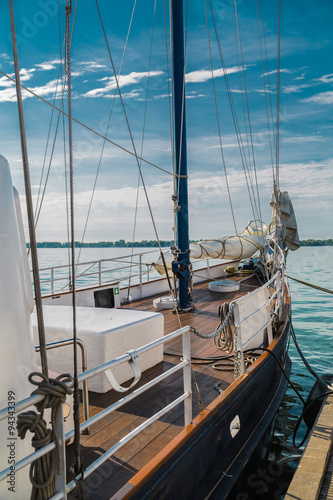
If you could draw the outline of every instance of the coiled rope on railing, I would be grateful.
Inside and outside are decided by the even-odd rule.
[[[57,468],[54,454],[54,450],[47,453],[33,462],[30,467],[30,480],[33,487],[31,495],[31,500],[45,500],[51,497],[55,492],[55,471],[60,474],[63,467],[59,438],[56,431],[56,425],[61,406],[66,400],[67,395],[71,394],[72,390],[69,386],[73,380],[70,374],[63,374],[54,379],[50,378],[39,372],[32,372],[27,379],[38,388],[30,395],[44,395],[43,400],[35,404],[39,413],[32,411],[24,412],[18,415],[17,422],[18,436],[22,439],[24,439],[28,430],[34,434],[32,441],[32,445],[36,450],[40,449],[52,441],[55,441],[57,461]],[[43,417],[44,410],[51,407],[51,419],[52,429],[48,429],[45,421]],[[41,382],[34,379],[38,377],[42,379]]]
[[[52,497],[55,493],[55,464],[54,449],[32,463],[30,467],[29,475],[32,486],[31,500],[43,500]],[[30,411],[19,414],[17,421],[18,434],[21,439],[24,439],[28,430],[35,434],[32,440],[32,445],[37,451],[52,441],[52,433],[50,429],[47,429],[46,423],[41,414],[38,414],[34,411]]]

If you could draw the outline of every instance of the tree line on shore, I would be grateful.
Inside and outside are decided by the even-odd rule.
[[[83,243],[76,241],[74,246],[77,248],[83,247],[84,248],[111,248],[142,247],[140,248],[158,247],[158,242],[155,240],[143,240],[139,242],[129,242],[122,239],[114,242],[112,241],[105,241],[97,242]],[[323,240],[317,239],[300,240],[301,246],[333,246],[333,239],[327,239]],[[37,242],[37,248],[68,248],[72,245],[68,242],[55,242],[48,241],[44,242]],[[170,247],[174,244],[173,240],[160,240],[161,247]],[[191,242],[195,242],[192,239]],[[27,247],[29,246],[27,243]]]

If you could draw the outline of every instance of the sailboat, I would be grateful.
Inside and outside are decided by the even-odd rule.
[[[177,241],[171,252],[171,263],[162,251],[155,265],[163,276],[146,282],[140,268],[139,282],[129,289],[114,281],[75,288],[76,262],[72,259],[72,277],[67,291],[54,290],[53,278],[50,292],[38,300],[36,280],[34,305],[18,196],[13,190],[8,162],[0,156],[1,213],[2,257],[0,307],[3,327],[2,372],[1,449],[8,451],[1,454],[0,498],[29,498],[32,487],[36,498],[138,499],[211,499],[218,490],[218,498],[226,498],[274,417],[284,395],[291,366],[288,351],[291,322],[290,296],[285,269],[288,250],[298,248],[297,232],[293,210],[288,195],[275,185],[272,197],[273,221],[268,229],[261,220],[255,219],[238,235],[189,244],[187,166],[183,14],[183,1],[171,0],[173,79],[177,195],[175,199],[177,222]],[[193,273],[191,257],[223,259],[222,263],[203,265]],[[78,347],[82,355],[82,371],[78,362]],[[42,351],[40,364],[35,351]],[[74,346],[74,370],[72,353],[68,346]],[[35,433],[32,444],[28,431]],[[70,92],[70,73],[68,69],[68,88]],[[71,15],[69,3],[65,15]],[[70,398],[74,386],[74,404]],[[71,250],[76,248],[72,239]]]

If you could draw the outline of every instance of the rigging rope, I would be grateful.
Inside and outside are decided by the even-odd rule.
[[[279,0],[278,5],[278,42],[277,65],[277,105],[276,128],[276,177],[277,189],[279,189],[279,138],[280,116],[280,48],[281,42],[280,44],[281,36],[281,0]]]
[[[261,13],[263,28],[263,33],[265,52],[266,69],[267,73],[267,77],[269,93],[270,106],[271,116],[271,122],[272,128],[273,142],[274,148],[276,147],[275,140],[275,136],[273,112],[272,97],[272,92],[271,88],[269,71],[268,60],[267,45],[266,43],[265,26],[263,8],[263,4],[262,0],[260,0],[261,4]]]
[[[99,17],[109,56],[115,79],[116,84],[120,99],[123,110],[124,115],[131,141],[133,150],[133,155],[135,156],[137,165],[139,172],[140,177],[144,191],[146,200],[152,223],[155,235],[159,248],[160,253],[164,267],[168,283],[169,289],[175,303],[176,305],[176,302],[171,284],[170,279],[168,275],[167,268],[160,241],[158,234],[156,225],[146,187],[143,176],[142,171],[140,164],[140,158],[138,157],[133,137],[131,129],[123,100],[118,78],[115,68],[113,60],[104,25],[99,7],[98,0],[94,0],[96,5]]]
[[[253,140],[249,106],[247,91],[245,73],[243,55],[239,24],[238,14],[237,7],[237,2],[238,1],[234,0],[235,13],[236,17],[236,22],[238,34],[239,43],[240,51],[242,66],[243,79],[244,83],[245,96],[247,111],[249,130],[251,142],[252,157],[256,186],[258,203],[259,215],[259,219],[262,220],[261,206],[260,201],[259,189],[257,176],[257,172],[255,158]]]
[[[74,373],[74,439],[74,461],[73,468],[75,476],[83,472],[81,463],[80,448],[80,431],[79,408],[80,403],[79,398],[78,375],[77,337],[76,299],[75,257],[75,235],[74,212],[74,182],[73,157],[72,113],[71,90],[71,54],[70,31],[70,18],[72,11],[72,4],[71,0],[66,0],[66,5],[65,9],[66,15],[66,68],[68,87],[68,115],[69,119],[68,124],[69,146],[70,199],[71,233],[71,271],[72,299],[73,321],[73,351]],[[82,499],[82,478],[77,484],[77,497]]]
[[[225,82],[232,115],[235,128],[235,131],[240,153],[244,174],[250,199],[253,212],[253,216],[255,220],[259,218],[259,212],[257,204],[255,197],[252,198],[248,177],[247,170],[249,171],[245,152],[245,148],[243,142],[237,117],[237,115],[233,99],[228,76],[220,39],[218,32],[216,21],[211,0],[209,0],[210,7],[214,28],[216,38],[222,67],[224,74]],[[251,200],[252,200],[253,198],[253,205]]]
[[[91,210],[95,192],[100,170],[106,142],[104,138],[103,142],[96,172],[95,179],[91,196],[87,214],[81,241],[80,249],[79,250],[77,260],[77,265],[78,265],[82,250],[86,232]],[[131,30],[134,15],[136,6],[137,0],[134,0],[134,3],[131,16],[128,30],[126,38],[123,52],[118,74],[121,74],[123,64],[127,48],[129,37]],[[105,138],[108,137],[107,136],[116,99],[117,89],[115,88],[109,115],[105,133]]]
[[[56,86],[54,94],[51,118],[46,145],[41,175],[40,184],[37,199],[36,206],[35,227],[37,227],[47,186],[57,138],[61,112],[64,102],[64,96],[66,84],[66,74],[63,80],[62,68],[63,60],[63,54],[61,38],[61,25],[60,4],[58,0],[58,11],[60,51],[60,57],[59,68]],[[58,91],[59,79],[62,83],[62,89],[59,113],[50,158],[43,191],[40,203],[39,202],[43,176],[44,174],[46,158],[54,111],[57,109],[54,105],[57,98]],[[72,41],[76,16],[77,4],[77,0],[76,0],[75,7],[74,16],[71,33],[71,43]],[[67,189],[67,183],[66,185],[66,191]],[[67,195],[66,200],[67,202]]]
[[[250,165],[251,160],[250,147],[250,143],[248,134],[248,130],[246,116],[244,98],[244,92],[242,80],[242,75],[240,71],[238,71],[240,84],[240,90],[242,105],[245,133],[248,156],[248,161]],[[240,68],[241,64],[239,56],[238,44],[235,19],[234,11],[232,10],[233,29],[234,33],[235,44],[237,63],[237,67]],[[248,174],[251,180],[251,185],[253,196],[255,196],[252,183],[252,179],[250,169],[248,169]]]
[[[170,77],[168,49],[167,23],[166,18],[166,11],[165,0],[163,0],[164,21],[165,43],[167,74],[168,103],[169,109],[169,126],[170,130],[171,152],[172,162],[173,184],[173,195],[176,196],[176,181],[175,158],[175,145],[174,132],[173,101],[173,86],[171,83],[171,90],[170,87],[170,81],[173,82],[173,76]],[[177,213],[175,210],[173,211],[174,221],[173,231],[174,237],[174,245],[176,248],[177,242]],[[172,35],[170,38],[170,43],[172,43]],[[171,3],[170,8],[171,10]],[[170,16],[171,19],[171,13]]]
[[[265,72],[263,56],[261,37],[261,33],[260,26],[258,8],[258,0],[255,0],[256,6],[256,11],[258,28],[259,40],[261,58],[262,68],[263,76],[262,74],[263,80],[264,92],[267,123],[268,133],[269,137],[269,141],[271,161],[272,168],[273,184],[275,184],[274,164],[273,157],[273,152],[271,136],[270,124],[267,99],[266,81],[265,76]]]
[[[99,137],[132,156],[136,156],[134,152],[132,152],[120,145],[111,140],[78,120],[72,117],[71,120],[76,123],[88,130]],[[53,108],[61,113],[68,118],[68,114],[50,103],[34,92],[30,89],[20,84],[20,87],[49,106]],[[145,163],[167,174],[173,176],[172,172],[166,170],[143,158],[137,156],[138,160],[140,160]],[[15,83],[15,79],[12,78],[7,74],[0,70],[0,73],[8,79]]]
[[[153,16],[152,31],[151,38],[150,51],[148,67],[146,94],[144,111],[144,115],[142,133],[141,147],[140,151],[140,155],[142,158],[143,152],[144,142],[146,121],[148,101],[149,86],[150,80],[151,63],[152,55],[155,22],[156,12],[156,0],[154,3]],[[130,271],[128,287],[128,299],[130,296],[130,292],[132,273],[133,261],[134,245],[135,239],[137,218],[138,210],[138,206],[140,190],[140,173],[138,177],[135,210],[132,238],[131,256],[130,261]],[[140,164],[141,167],[141,161]]]
[[[22,97],[20,81],[20,74],[17,47],[14,17],[13,4],[12,0],[9,0],[10,17],[12,41],[16,83],[16,91],[18,107],[19,120],[21,144],[26,200],[27,210],[29,225],[29,232],[31,251],[33,274],[35,296],[37,317],[39,342],[40,346],[42,371],[47,377],[48,373],[48,369],[44,322],[42,306],[41,291],[38,263],[38,256],[37,251],[36,236],[34,228],[34,216],[32,199],[28,156],[25,129]]]
[[[215,85],[214,76],[212,57],[210,36],[209,29],[208,17],[207,4],[207,0],[205,0],[205,12],[206,18],[207,32],[209,51],[212,80],[215,108],[217,123],[218,132],[219,136],[220,149],[226,184],[229,201],[235,232],[235,234],[238,234],[237,228],[233,206],[232,202],[227,173],[223,149],[219,117]]]

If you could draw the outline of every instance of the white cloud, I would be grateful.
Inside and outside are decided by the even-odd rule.
[[[303,80],[305,78],[305,74],[307,73],[303,73],[299,76],[294,78],[296,79],[294,80]]]
[[[57,65],[61,63],[62,61],[59,59],[53,59],[53,60],[42,62],[44,63],[35,64],[35,67],[39,69],[37,70],[49,71],[47,70],[55,69]]]
[[[331,74],[323,75],[322,77],[317,79],[317,80],[322,82],[325,83],[333,83],[333,73]]]
[[[6,61],[9,61],[11,58],[5,53],[1,53],[0,55],[0,59],[2,59]]]
[[[282,142],[285,143],[298,143],[307,142],[305,143],[312,142],[326,142],[327,140],[328,139],[319,135],[313,135],[311,136],[302,136],[286,137],[282,138]]]
[[[271,70],[273,71],[263,73],[261,76],[261,77],[270,75],[275,74],[276,74],[278,70]],[[290,74],[294,72],[288,69],[280,69],[280,73],[283,73]]]
[[[313,102],[319,104],[333,104],[333,91],[329,91],[325,92],[319,93],[311,97],[306,99],[303,99],[302,102]]]
[[[62,89],[57,80],[51,80],[51,81],[42,86],[30,87],[30,90],[40,96],[46,97],[55,93],[57,86],[58,82],[58,93],[57,98],[60,98],[62,93]],[[16,102],[16,89],[13,83],[12,86],[3,90],[0,90],[0,102]],[[25,98],[33,97],[32,94],[23,89],[22,90],[22,99],[27,99]]]
[[[312,84],[302,84],[298,85],[294,85],[286,86],[282,87],[282,92],[285,93],[289,94],[290,93],[298,93],[302,91],[303,89],[312,87],[314,85]]]
[[[119,87],[121,88],[126,86],[140,83],[144,78],[148,77],[154,77],[162,75],[165,72],[161,71],[153,71],[149,73],[147,72],[133,72],[129,74],[125,75],[120,75],[118,78]],[[109,93],[113,90],[117,88],[116,80],[114,76],[110,77],[104,77],[101,81],[105,82],[105,86],[101,88],[96,88],[82,95],[81,97],[88,97],[92,98],[101,97],[110,97]]]
[[[22,68],[20,71],[20,78],[22,82],[29,81],[32,77],[35,71],[34,67],[30,69]],[[15,82],[14,82],[5,76],[0,77],[0,87],[3,87],[10,88],[15,86]],[[14,79],[15,79],[15,73],[12,73],[8,75],[8,76]]]
[[[287,188],[291,196],[299,226],[301,237],[311,237],[308,225],[309,218],[320,221],[321,228],[326,224],[330,229],[331,217],[331,205],[333,178],[333,158],[322,162],[296,163],[282,164],[280,168],[281,189]],[[223,223],[217,223],[216,214],[229,212],[224,175],[219,172],[208,176],[206,172],[201,172],[189,178],[189,197],[191,221],[191,237],[198,238],[213,237],[233,232],[232,225],[227,216],[223,218]],[[109,188],[104,186],[96,190],[87,235],[87,240],[98,241],[105,239],[130,239],[137,192],[136,185]],[[65,194],[51,189],[45,199],[38,229],[38,239],[42,241],[48,239],[66,239]],[[173,222],[172,202],[170,197],[172,190],[172,182],[171,178],[163,182],[146,182],[146,187],[158,229],[161,238],[171,238],[171,229]],[[228,176],[238,229],[241,230],[252,216],[248,202],[246,182],[243,173],[237,168],[228,167]],[[264,220],[268,223],[271,215],[269,204],[272,182],[271,165],[266,165],[258,169],[258,179]],[[139,200],[138,239],[153,238],[150,219],[143,190],[140,188]],[[76,192],[77,235],[84,225],[92,194],[85,181],[83,191]],[[110,220],[109,213],[116,215]],[[111,235],[106,238],[105,234]]]
[[[129,92],[125,93],[127,92],[121,94],[123,99],[138,98],[140,98],[142,94],[142,93],[140,89],[136,90],[133,90]],[[103,97],[113,99],[114,97],[114,95],[108,94]],[[119,98],[119,96],[120,95],[116,94],[115,98]]]
[[[105,64],[101,64],[95,61],[82,61],[77,64],[84,67],[84,71],[91,72],[99,71],[103,69],[107,69],[108,68]]]
[[[0,77],[0,87],[4,87],[9,88],[7,87],[12,87],[14,86],[14,82],[13,82],[6,77],[5,76],[1,76],[3,77]],[[15,75],[11,74],[10,77],[14,78]]]
[[[35,71],[36,71],[35,68],[25,69],[27,68],[22,68],[20,71],[20,77],[21,81],[29,81],[32,77]]]
[[[186,83],[202,83],[212,79],[212,70],[200,69],[202,70],[198,70],[190,72],[185,75],[185,79]],[[213,74],[214,78],[222,77],[226,74],[231,74],[239,72],[241,68],[237,66],[233,67],[225,69],[221,68],[213,70]],[[246,69],[246,65],[245,67],[244,69]]]

